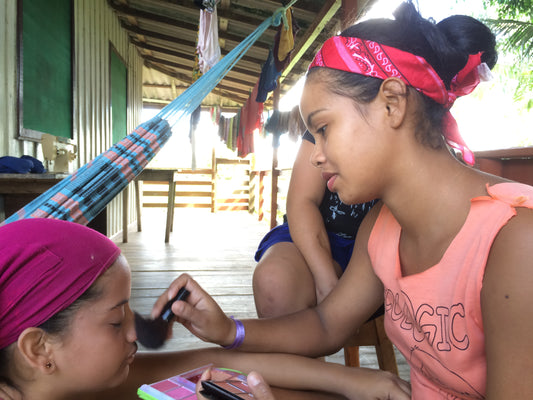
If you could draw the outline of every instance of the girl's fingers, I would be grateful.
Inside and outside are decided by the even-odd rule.
[[[257,400],[275,400],[270,388],[266,383],[260,374],[254,371],[253,371],[248,374],[247,378],[247,382],[250,388],[252,393]]]
[[[201,381],[211,380],[211,367],[208,367],[202,374],[199,380],[196,385],[196,395],[199,400],[202,400],[206,398],[199,393],[202,389]]]
[[[151,313],[152,318],[155,318],[159,316],[167,302],[176,296],[180,288],[184,287],[192,293],[189,287],[192,286],[191,281],[195,283],[193,279],[187,274],[182,274],[172,282],[169,286],[159,297],[154,304]],[[198,284],[194,285],[199,288]]]

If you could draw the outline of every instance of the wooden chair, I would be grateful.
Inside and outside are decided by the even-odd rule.
[[[364,324],[355,335],[350,338],[344,348],[345,366],[360,367],[359,354],[359,346],[375,346],[379,368],[393,373],[398,375],[398,370],[393,345],[385,333],[384,324],[384,318],[383,315]]]

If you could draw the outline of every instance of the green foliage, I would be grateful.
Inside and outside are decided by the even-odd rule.
[[[500,46],[502,51],[514,53],[529,59],[533,58],[533,23],[514,20],[491,19],[484,20],[498,36]]]
[[[499,17],[503,19],[507,18],[514,19],[521,19],[524,15],[525,17],[529,16],[530,22],[532,21],[533,9],[533,0],[486,0],[486,3],[497,8],[498,13]]]
[[[533,0],[485,0],[486,6],[495,6],[499,19],[485,19],[484,21],[497,35],[499,51],[514,56],[514,63],[509,67],[508,74],[518,82],[514,95],[515,101],[523,103],[527,110],[532,110],[533,104]]]

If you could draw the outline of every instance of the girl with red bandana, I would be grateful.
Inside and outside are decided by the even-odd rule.
[[[302,117],[316,141],[311,161],[321,171],[328,188],[349,205],[381,198],[367,215],[359,230],[352,259],[333,291],[317,307],[279,318],[233,322],[224,315],[208,295],[188,276],[179,277],[156,307],[183,285],[191,292],[188,302],[173,305],[174,314],[199,338],[223,345],[238,342],[242,351],[290,352],[315,357],[336,352],[383,302],[387,334],[411,365],[412,399],[529,399],[533,390],[533,343],[530,338],[533,326],[528,299],[533,285],[533,188],[475,170],[473,154],[462,140],[450,110],[456,98],[470,93],[496,63],[495,37],[483,23],[466,16],[454,15],[438,23],[423,19],[411,3],[404,3],[395,11],[393,20],[378,19],[361,22],[325,42],[310,66],[300,104]]]

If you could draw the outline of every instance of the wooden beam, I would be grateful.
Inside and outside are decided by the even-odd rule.
[[[168,55],[176,58],[180,61],[191,61],[191,57],[183,53],[163,48],[159,48],[158,46],[153,46],[141,43],[134,39],[131,43],[141,48],[158,52],[164,55]],[[250,81],[254,81],[261,72],[260,66],[256,64],[252,67],[248,68],[233,67],[230,71],[244,75],[249,77]],[[149,59],[153,62],[157,62],[166,65],[181,69],[192,70],[192,66],[187,67],[177,62],[151,55],[143,58]]]
[[[351,25],[357,18],[359,11],[359,0],[342,0],[342,6],[341,27],[342,31]]]
[[[228,75],[225,76],[222,81],[225,81],[229,83],[239,84],[246,87],[250,86],[253,82],[257,80],[257,75],[247,71],[234,68],[227,73],[229,74],[234,73],[238,73],[242,76],[248,77],[251,80],[245,80],[232,77]],[[192,71],[192,65],[191,67],[171,61],[154,57],[148,56],[144,56],[145,60],[175,68],[179,70],[186,71]],[[234,87],[230,88],[226,88],[229,90],[238,92],[240,90]],[[240,89],[244,93],[249,93],[249,91]],[[218,87],[224,87],[219,84]]]
[[[120,21],[123,28],[137,34],[155,38],[169,42],[182,43],[184,42],[171,35],[166,35],[158,32],[154,32],[147,29],[140,28],[138,24],[131,24],[131,18],[133,17],[150,21],[166,25],[171,29],[178,31],[196,32],[198,28],[198,24],[193,24],[167,17],[140,11],[127,7],[119,6],[111,4],[111,7],[118,13],[125,17]],[[219,37],[224,40],[239,43],[242,41],[243,37],[227,32],[219,32]],[[268,51],[270,47],[269,38],[266,36],[256,42],[255,46]],[[244,33],[248,35],[255,29],[251,25],[249,32]]]
[[[226,86],[221,81],[217,86],[211,93],[218,96],[222,97],[239,104],[241,106],[245,103],[249,96],[249,91],[242,89],[238,89],[233,86]],[[145,59],[145,66],[153,69],[163,73],[180,81],[185,83],[190,82],[191,78],[185,75],[173,70],[165,68],[161,65],[154,62],[150,62],[150,60]],[[242,97],[238,95],[239,91],[243,95]],[[148,99],[143,99],[143,101],[148,101]]]
[[[277,226],[278,197],[278,177],[279,175],[278,162],[279,132],[273,132],[272,135],[272,142],[273,148],[271,172],[271,201],[270,230]],[[278,79],[278,84],[274,90],[273,97],[273,106],[274,110],[279,110],[280,90],[280,83]]]

